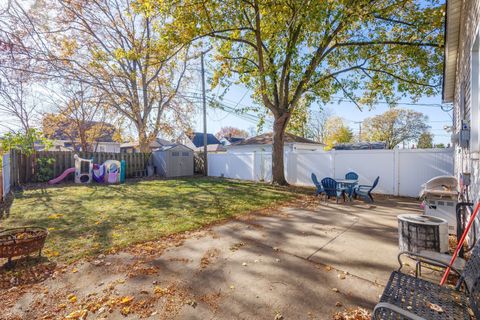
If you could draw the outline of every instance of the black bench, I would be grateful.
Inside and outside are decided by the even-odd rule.
[[[442,286],[413,276],[396,271],[392,273],[381,297],[372,314],[372,319],[406,319],[421,320],[430,319],[441,320],[480,319],[480,240],[476,244],[460,278],[459,283],[455,289],[446,286]]]

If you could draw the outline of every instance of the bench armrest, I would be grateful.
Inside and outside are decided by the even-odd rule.
[[[426,319],[415,314],[407,310],[405,310],[399,307],[389,303],[383,302],[379,302],[375,307],[372,314],[372,319],[377,319],[376,314],[376,313],[381,311],[378,309],[386,309],[390,310],[395,313],[401,315],[403,318],[413,320],[426,320]]]
[[[404,255],[406,255],[412,258],[412,257],[421,258],[423,262],[427,263],[431,263],[436,266],[444,268],[448,268],[449,266],[448,264],[442,261],[429,257],[427,257],[418,253],[415,253],[407,251],[403,251],[399,253],[397,258],[399,263],[399,267],[398,271],[402,270],[403,264],[401,258]],[[457,275],[461,277],[462,273],[454,267],[452,266],[449,268],[457,274]]]

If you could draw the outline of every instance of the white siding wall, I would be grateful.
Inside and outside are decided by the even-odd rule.
[[[478,33],[480,24],[480,1],[463,1],[462,14],[457,62],[457,70],[455,86],[454,103],[454,130],[458,135],[461,125],[462,117],[466,120],[470,120],[472,115],[471,109],[472,105],[472,91],[479,91],[477,90],[472,90],[471,80],[472,70],[471,71],[472,56],[471,52],[475,38]],[[472,183],[469,196],[474,203],[480,201],[480,171],[479,173],[480,161],[477,155],[472,156],[470,148],[462,148],[457,144],[455,147],[455,173],[457,177],[463,172],[467,172],[471,173],[471,179]],[[461,106],[464,106],[464,110],[461,110]],[[480,119],[476,119],[477,123]],[[476,112],[477,116],[480,113]],[[478,73],[478,70],[474,72]]]
[[[294,152],[285,153],[285,169],[287,181],[291,184],[305,186],[313,186],[310,174],[315,173],[320,180],[325,177],[342,178],[348,171],[353,171],[359,174],[359,184],[371,184],[376,177],[380,176],[379,186],[374,190],[378,193],[417,197],[422,184],[438,175],[453,175],[453,149],[397,150],[377,150]],[[209,176],[222,176],[230,178],[259,181],[271,181],[271,153],[263,153],[248,152],[242,153],[209,154]]]

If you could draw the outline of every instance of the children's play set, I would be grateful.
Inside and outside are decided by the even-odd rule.
[[[62,181],[72,173],[74,173],[74,177],[75,183],[81,183],[83,184],[90,183],[92,179],[98,183],[107,183],[111,184],[116,183],[123,183],[125,180],[125,171],[126,165],[124,160],[119,161],[115,160],[107,160],[101,165],[93,163],[93,159],[85,159],[81,158],[77,155],[75,155],[75,166],[66,170],[58,177],[49,181],[48,184],[55,184]]]

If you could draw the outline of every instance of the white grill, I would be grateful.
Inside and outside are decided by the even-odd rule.
[[[458,182],[456,178],[452,176],[439,176],[429,180],[423,185],[420,194],[420,198],[422,198],[424,202],[424,214],[444,219],[448,222],[448,230],[450,234],[456,234],[456,207],[458,200]]]

